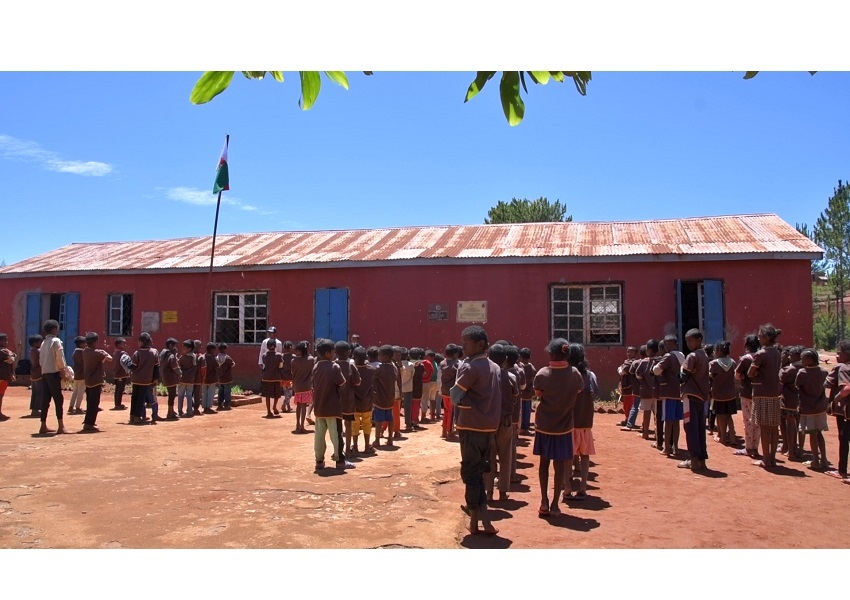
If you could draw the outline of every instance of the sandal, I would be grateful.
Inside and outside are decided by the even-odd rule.
[[[827,471],[826,470],[825,475],[835,478],[840,479],[846,479],[847,476],[845,474],[841,474],[840,472],[836,470],[831,470],[833,471]]]
[[[550,517],[556,518],[562,515],[562,513],[560,509],[556,506],[555,508],[550,510],[548,514],[549,514]]]
[[[548,503],[542,501],[541,505],[538,510],[538,515],[542,517],[544,517],[550,515],[550,512]]]

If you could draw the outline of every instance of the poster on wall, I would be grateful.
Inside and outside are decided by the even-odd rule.
[[[157,311],[141,311],[141,327],[143,332],[154,333],[159,332],[160,328],[160,313]]]
[[[449,318],[449,312],[447,304],[428,304],[428,321],[447,321]]]
[[[487,301],[458,301],[457,306],[457,317],[456,319],[458,323],[487,323]]]
[[[178,322],[177,313],[176,309],[175,311],[162,311],[162,318],[161,322],[164,324],[168,323],[169,324],[173,324]]]

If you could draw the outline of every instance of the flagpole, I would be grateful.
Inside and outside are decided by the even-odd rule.
[[[217,232],[217,227],[218,223],[221,199],[221,195],[223,190],[219,190],[217,200],[213,234],[209,273],[211,275],[213,270],[215,247]],[[229,145],[229,134],[226,134],[225,149],[225,153]]]

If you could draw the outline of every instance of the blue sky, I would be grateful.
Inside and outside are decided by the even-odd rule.
[[[474,72],[349,72],[349,91],[323,78],[321,95],[310,112],[298,109],[300,89],[297,72],[286,72],[286,82],[250,81],[238,75],[229,89],[206,105],[192,105],[187,98],[200,72],[1,72],[0,80],[0,180],[5,198],[4,241],[0,258],[9,264],[73,242],[174,238],[211,234],[215,209],[212,182],[225,134],[230,134],[230,192],[225,192],[219,227],[221,233],[482,223],[489,208],[501,199],[546,197],[566,203],[575,220],[631,220],[774,211],[790,223],[815,221],[839,179],[850,178],[848,161],[850,73],[765,72],[746,82],[742,72],[595,72],[586,97],[579,96],[571,82],[528,87],[525,121],[511,128],[503,118],[496,79],[468,104],[462,102]]]

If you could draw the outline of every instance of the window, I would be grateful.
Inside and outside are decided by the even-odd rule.
[[[267,319],[268,301],[266,292],[248,292],[246,293],[215,293],[215,305],[214,338],[216,342],[235,343],[260,343],[267,335]]]
[[[563,337],[570,342],[588,345],[621,345],[623,337],[622,324],[622,284],[612,284],[610,285],[580,285],[552,286],[551,291],[552,321],[552,337]]]
[[[113,293],[108,295],[107,302],[107,327],[108,335],[113,336],[126,336],[131,335],[132,329],[132,294]]]

